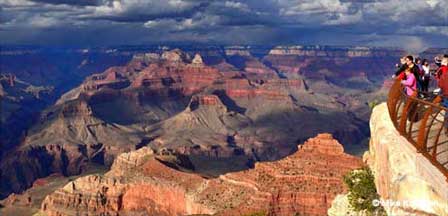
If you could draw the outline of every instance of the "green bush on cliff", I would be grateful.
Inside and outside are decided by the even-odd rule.
[[[380,103],[376,98],[375,100],[368,102],[368,105],[371,110],[374,110],[372,109]]]
[[[350,204],[354,211],[360,212],[364,212],[368,215],[386,215],[384,209],[381,205],[377,206],[372,205],[374,200],[379,200],[380,198],[377,192],[374,182],[374,177],[371,170],[367,167],[363,167],[363,168],[352,171],[344,176],[344,181],[348,188],[348,199]]]

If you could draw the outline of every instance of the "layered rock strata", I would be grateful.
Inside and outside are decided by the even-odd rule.
[[[362,165],[361,159],[345,154],[342,146],[328,134],[321,134],[299,146],[299,150],[292,155],[275,162],[269,162],[257,163],[254,169],[222,175],[218,178],[207,179],[195,174],[183,172],[165,165],[164,158],[154,154],[147,146],[136,151],[120,155],[113,164],[111,171],[103,175],[92,175],[80,178],[59,189],[52,194],[46,197],[40,210],[50,216],[55,215],[137,215],[143,214],[156,215],[180,215],[199,214],[240,215],[258,212],[264,212],[273,215],[292,215],[296,213],[307,215],[324,215],[337,194],[346,190],[342,182],[342,175],[353,169],[358,168]]]

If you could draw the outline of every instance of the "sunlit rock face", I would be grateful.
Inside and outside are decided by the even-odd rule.
[[[340,215],[349,216],[368,216],[368,213],[364,211],[357,212],[353,210],[349,202],[348,198],[348,194],[338,194],[334,199],[332,203],[330,208],[328,209],[327,214],[329,216],[342,216]]]
[[[264,212],[274,215],[292,215],[296,214],[315,215],[321,215],[325,214],[336,194],[346,192],[345,187],[342,182],[342,176],[353,169],[358,168],[362,165],[361,159],[344,153],[343,146],[329,134],[321,134],[300,145],[297,152],[285,158],[275,162],[266,162],[256,163],[253,169],[221,175],[217,178],[207,179],[195,174],[179,171],[185,168],[186,161],[174,163],[167,162],[169,157],[173,162],[173,155],[169,156],[157,154],[147,147],[118,156],[109,172],[104,175],[92,175],[80,178],[68,184],[46,197],[40,210],[48,215],[87,215],[110,214],[131,215],[135,214],[166,215],[210,214],[225,215],[241,215],[257,212]]]
[[[378,192],[383,200],[394,202],[410,202],[410,205],[404,205],[394,206],[394,204],[388,205],[384,205],[388,215],[407,215],[411,214],[424,215],[448,215],[448,183],[445,176],[421,154],[417,152],[414,146],[405,139],[395,128],[391,120],[388,112],[387,105],[384,103],[374,108],[370,122],[371,136],[369,151],[365,154],[364,158],[373,171]]]

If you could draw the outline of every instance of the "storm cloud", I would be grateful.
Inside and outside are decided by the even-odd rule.
[[[210,44],[306,44],[385,46],[398,46],[415,50],[427,47],[448,47],[448,3],[444,0],[263,0],[232,1],[204,0],[73,0],[0,0],[0,38],[3,44],[71,45],[76,46],[93,46],[127,44],[151,44],[176,42]]]

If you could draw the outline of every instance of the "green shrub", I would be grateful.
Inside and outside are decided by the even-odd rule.
[[[363,168],[352,171],[344,176],[344,181],[348,188],[348,199],[350,204],[354,211],[359,212],[363,211],[367,213],[367,215],[386,215],[384,208],[380,205],[375,207],[372,203],[373,200],[379,200],[380,198],[377,192],[374,182],[374,177],[371,170],[367,167],[363,167]]]
[[[379,101],[375,99],[375,100],[368,102],[368,105],[371,110],[374,110],[372,109],[380,103]]]

